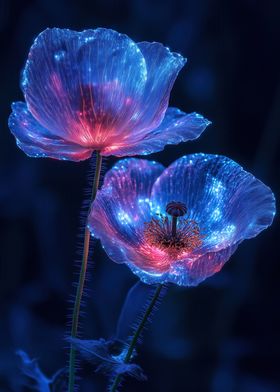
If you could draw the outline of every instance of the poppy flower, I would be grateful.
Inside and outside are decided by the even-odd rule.
[[[224,156],[203,154],[194,154],[182,157],[165,169],[161,164],[151,161],[131,158],[119,161],[105,176],[104,184],[92,205],[92,212],[89,216],[88,226],[94,236],[100,239],[108,256],[117,263],[126,263],[135,274],[145,283],[161,283],[172,282],[179,285],[194,286],[221,269],[243,240],[254,237],[271,224],[275,213],[275,199],[270,189],[232,160]]]
[[[18,146],[28,155],[34,157],[47,157],[77,161],[84,160],[90,157],[93,151],[98,150],[104,156],[143,155],[162,150],[167,144],[175,144],[197,138],[210,122],[197,113],[187,114],[175,108],[168,108],[170,91],[179,72],[186,61],[180,54],[174,53],[159,43],[140,42],[136,43],[127,36],[110,29],[101,28],[79,32],[66,29],[52,28],[44,31],[36,38],[31,48],[22,76],[21,86],[26,102],[17,102],[12,104],[12,113],[9,119],[9,126],[17,141]]]

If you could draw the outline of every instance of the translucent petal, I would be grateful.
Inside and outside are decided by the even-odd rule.
[[[180,286],[196,286],[208,277],[218,272],[229,259],[238,247],[238,243],[221,251],[207,253],[196,259],[190,260],[183,260],[179,262],[173,262],[167,271],[162,273],[151,272],[139,267],[134,263],[128,263],[129,268],[145,283],[149,284],[162,283],[168,283],[168,282],[176,284]]]
[[[165,168],[157,162],[137,159],[126,159],[120,161],[106,174],[103,187],[98,193],[92,207],[88,222],[90,230],[94,236],[101,239],[103,245],[108,255],[116,262],[124,262],[134,257],[137,247],[141,245],[145,221],[146,222],[150,221],[151,217],[149,198],[152,187],[155,180]]]
[[[167,108],[171,89],[179,72],[186,62],[186,60],[180,54],[172,52],[166,47],[159,43],[142,42],[137,44],[145,58],[147,69],[147,80],[143,94],[139,102],[139,109],[132,118],[136,121],[133,125],[132,132],[128,133],[125,142],[120,141],[115,143],[113,146],[109,146],[102,151],[103,155],[108,156],[113,155],[118,156],[142,154],[145,155],[154,152],[162,150],[166,144],[175,144],[181,142],[183,138],[176,133],[175,137],[171,136],[172,130],[162,142],[158,140],[157,130],[155,130],[156,139],[151,131],[158,127],[162,121]],[[171,126],[169,118],[166,125]],[[161,127],[159,132],[164,131],[164,127]]]
[[[159,125],[163,118],[168,105],[170,92],[178,74],[181,69],[185,64],[187,60],[183,58],[180,54],[172,52],[168,48],[157,42],[140,42],[138,45],[145,59],[147,70],[147,81],[144,93],[141,100],[141,109],[142,111],[139,116],[139,121],[138,125],[135,129],[135,131],[141,132],[153,129]]]
[[[89,158],[92,154],[92,150],[66,141],[59,137],[54,135],[48,130],[42,126],[37,121],[28,110],[26,104],[22,102],[17,102],[12,105],[12,113],[9,119],[9,127],[12,133],[15,137],[17,141],[17,145],[28,155],[32,157],[48,157],[58,159],[77,161],[83,160]]]
[[[190,261],[186,260],[184,264],[185,270],[185,274],[182,274],[182,284],[186,286],[195,286],[197,285],[207,278],[220,271],[223,266],[229,259],[236,250],[239,244],[240,243],[235,243],[235,244],[224,249],[222,249],[216,252],[209,252],[201,256],[194,261]],[[178,274],[173,274],[174,277],[178,276]],[[169,272],[172,274],[172,271]]]
[[[125,35],[121,34],[109,29],[86,30],[82,32],[77,32],[66,29],[53,28],[43,31],[36,39],[30,51],[27,63],[23,73],[22,88],[29,108],[34,117],[43,125],[57,135],[73,142],[99,149],[118,141],[119,134],[130,128],[135,121],[133,114],[138,113],[140,98],[143,94],[147,77],[147,72],[145,60],[137,45]]]
[[[205,129],[212,122],[210,122],[202,116],[196,113],[187,114],[179,110],[179,109],[171,107],[167,109],[164,119],[158,127],[147,134],[143,139],[132,145],[129,145],[129,141],[124,147],[114,151],[114,156],[131,155],[144,155],[159,151],[165,148],[166,145],[173,144],[177,144],[181,142],[184,142],[198,138]],[[106,149],[103,155],[111,155],[110,151],[106,152]]]
[[[275,213],[275,201],[274,196],[270,189],[232,160],[223,156],[202,154],[193,154],[181,158],[168,167],[155,183],[152,192],[151,200],[153,208],[160,210],[164,213],[167,203],[171,201],[180,201],[186,204],[189,217],[198,223],[204,235],[202,248],[197,250],[198,255],[211,251],[217,251],[230,246],[244,239],[254,237],[271,224]]]
[[[272,223],[275,212],[275,199],[270,189],[252,175],[241,168],[237,163],[223,156],[202,154],[193,154],[179,159],[163,171],[162,166],[145,160],[129,159],[122,161],[111,171],[107,173],[104,186],[93,206],[89,222],[92,232],[100,239],[109,257],[118,262],[126,262],[133,272],[145,283],[171,282],[184,286],[196,285],[208,277],[219,271],[244,239],[254,237]],[[197,221],[202,233],[202,245],[187,253],[170,252],[149,243],[144,233],[145,222],[150,222],[152,218],[159,219],[158,214],[166,215],[166,205],[173,200],[185,203],[188,209],[186,218]],[[156,170],[149,171],[154,164]]]

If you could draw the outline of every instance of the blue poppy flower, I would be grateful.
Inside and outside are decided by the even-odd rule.
[[[196,285],[208,277],[219,271],[243,240],[254,237],[271,224],[275,213],[275,199],[270,189],[232,160],[224,156],[203,154],[194,154],[180,158],[166,169],[159,163],[138,159],[127,159],[119,161],[105,176],[104,184],[92,206],[88,225],[93,235],[101,240],[103,246],[109,257],[117,263],[126,263],[141,280],[147,283],[160,283],[171,282],[185,286]]]
[[[117,156],[147,154],[161,150],[167,145],[195,139],[201,134],[210,122],[197,113],[186,114],[175,108],[167,108],[171,89],[180,70],[186,61],[180,54],[174,53],[159,43],[142,42],[137,44],[127,36],[109,29],[101,28],[79,32],[66,29],[52,28],[44,31],[36,38],[32,46],[23,72],[21,84],[26,103],[18,101],[12,105],[12,113],[9,119],[9,126],[17,141],[18,146],[28,155],[34,157],[47,157],[77,161],[89,158],[94,150],[98,150],[103,156],[113,155]]]

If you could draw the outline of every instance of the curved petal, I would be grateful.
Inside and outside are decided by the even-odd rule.
[[[202,154],[193,154],[181,158],[168,167],[155,183],[151,195],[151,201],[154,208],[164,211],[167,203],[173,200],[185,203],[188,209],[189,217],[197,222],[205,236],[202,247],[197,252],[201,253],[223,249],[241,241],[255,236],[271,224],[275,214],[275,198],[270,189],[232,160],[223,156]]]
[[[17,102],[12,105],[12,112],[9,118],[9,127],[12,133],[15,137],[18,145],[28,156],[35,157],[47,157],[64,160],[79,161],[89,158],[92,154],[92,150],[68,142],[58,137],[51,134],[49,130],[40,125],[28,110],[26,104],[22,102]]]
[[[209,252],[201,256],[195,260],[190,262],[189,261],[185,261],[184,265],[186,273],[184,279],[182,279],[182,284],[186,286],[196,286],[207,278],[213,275],[221,270],[221,269],[237,249],[239,243],[235,243],[235,244],[224,249],[222,249],[216,252]]]
[[[134,159],[126,159],[120,161],[106,174],[103,187],[97,194],[96,198],[92,205],[91,211],[89,216],[88,225],[93,235],[101,240],[104,248],[109,256],[116,262],[125,262],[131,259],[135,255],[136,249],[142,241],[144,224],[150,220],[150,193],[154,182],[164,169],[162,165],[153,161]]]
[[[135,121],[125,140],[119,140],[102,150],[102,155],[107,156],[111,155],[118,156],[143,155],[162,150],[166,144],[175,144],[185,139],[179,131],[177,133],[170,129],[166,138],[162,141],[158,140],[158,133],[172,127],[171,117],[178,117],[173,122],[181,122],[185,114],[173,108],[168,114],[164,125],[157,130],[164,117],[168,104],[171,89],[180,70],[187,61],[179,54],[171,52],[168,48],[159,43],[142,42],[137,44],[145,58],[147,69],[147,80],[143,94],[139,102],[139,110],[135,112],[133,117]],[[188,126],[191,126],[189,122],[197,122],[200,120],[188,118]],[[197,123],[196,127],[201,127]],[[150,131],[155,129],[155,133]],[[189,116],[196,116],[194,114]],[[199,132],[198,130],[196,138]]]
[[[27,63],[23,72],[22,87],[29,109],[35,118],[44,126],[57,135],[69,140],[91,148],[101,148],[116,141],[119,134],[125,129],[130,128],[135,121],[132,117],[138,111],[139,101],[143,93],[146,82],[147,72],[145,60],[137,45],[129,38],[112,30],[102,28],[80,32],[63,29],[54,28],[43,31],[36,39],[30,51]]]
[[[221,270],[221,269],[238,247],[238,243],[234,245],[216,252],[210,252],[192,261],[187,260],[178,262],[171,265],[170,269],[162,273],[154,273],[150,271],[144,270],[133,263],[127,263],[129,267],[145,284],[166,283],[168,282],[176,284],[180,286],[196,286],[208,277],[209,277]]]
[[[160,151],[165,148],[166,145],[173,144],[177,144],[181,142],[184,142],[198,138],[205,129],[211,122],[206,119],[202,116],[196,113],[187,114],[176,108],[170,107],[167,110],[164,118],[160,125],[155,129],[147,134],[142,140],[132,145],[127,144],[127,146],[118,148],[117,150],[105,149],[102,155],[109,155],[114,154],[115,156],[145,155]]]
[[[177,76],[179,72],[185,64],[187,60],[177,53],[171,52],[168,48],[157,42],[140,42],[138,45],[145,59],[147,70],[147,81],[141,103],[141,113],[139,113],[138,122],[138,126],[135,127],[135,132],[139,132],[144,135],[147,131],[155,128],[159,125],[163,118],[168,105],[170,93]]]

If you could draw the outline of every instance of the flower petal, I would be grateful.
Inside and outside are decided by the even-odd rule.
[[[12,105],[12,112],[9,118],[9,128],[17,140],[17,144],[28,156],[35,157],[47,157],[66,160],[77,161],[83,160],[89,158],[92,154],[92,150],[68,142],[59,137],[52,135],[49,130],[41,126],[28,110],[26,104],[22,102],[17,102]]]
[[[54,133],[71,141],[93,148],[112,143],[111,136],[115,137],[136,120],[132,118],[139,105],[139,100],[143,93],[146,82],[147,73],[145,59],[136,44],[126,36],[109,29],[102,28],[80,32],[63,29],[54,28],[43,31],[36,39],[32,47],[23,73],[22,88],[30,111],[39,122]]]
[[[229,247],[238,242],[255,236],[271,224],[275,213],[275,201],[274,196],[270,189],[232,160],[224,156],[201,154],[193,154],[181,158],[168,167],[155,183],[152,191],[151,200],[153,207],[165,212],[165,207],[169,201],[180,201],[186,204],[190,218],[196,220],[205,236],[202,248],[197,250],[199,254],[215,251]]]
[[[168,105],[170,92],[179,72],[185,64],[187,60],[177,53],[171,52],[168,48],[157,42],[140,42],[138,45],[145,59],[147,67],[147,75],[148,77],[144,94],[142,98],[141,107],[142,112],[139,117],[140,122],[136,130],[143,132],[143,130],[153,129],[159,125],[163,118]]]
[[[185,260],[185,269],[186,273],[183,275],[182,284],[186,286],[196,286],[207,278],[213,275],[221,270],[221,269],[237,249],[239,243],[235,243],[235,244],[224,249],[222,249],[216,252],[209,252],[203,255],[197,259],[191,262]]]
[[[136,120],[132,127],[132,131],[127,136],[125,143],[121,142],[116,142],[113,146],[109,146],[102,151],[102,155],[108,156],[111,155],[118,156],[142,154],[149,154],[163,149],[166,144],[176,144],[183,140],[181,136],[175,133],[171,128],[163,142],[158,140],[158,133],[155,129],[155,136],[153,130],[160,126],[159,133],[168,127],[172,127],[170,119],[171,113],[168,114],[166,123],[161,128],[160,124],[162,121],[167,108],[171,89],[179,72],[186,62],[186,60],[180,54],[171,52],[168,48],[159,43],[142,42],[137,44],[145,58],[147,69],[147,80],[143,94],[139,102],[139,107],[133,117]],[[177,109],[176,117],[186,115],[181,112],[179,114]]]
[[[171,107],[167,109],[164,119],[158,127],[149,133],[140,141],[132,145],[128,145],[113,152],[114,156],[133,155],[145,155],[160,151],[165,148],[166,145],[173,144],[177,144],[181,142],[184,142],[198,138],[205,129],[211,122],[206,119],[202,116],[196,113],[187,114],[176,108]],[[102,155],[110,155],[111,151],[106,151]]]
[[[144,223],[150,221],[150,206],[149,199],[152,186],[157,177],[161,174],[164,169],[162,165],[153,161],[134,159],[126,159],[120,161],[106,174],[103,187],[97,194],[95,201],[93,202],[88,222],[89,227],[93,235],[100,239],[108,255],[116,262],[125,262],[129,260],[134,256],[136,247],[141,243],[143,234]]]
[[[128,263],[129,268],[141,279],[141,281],[147,284],[164,283],[168,283],[168,282],[176,284],[180,286],[196,286],[208,277],[209,277],[218,272],[229,259],[238,247],[238,243],[234,245],[216,252],[210,252],[203,255],[195,260],[185,260],[171,264],[170,269],[162,273],[155,273],[139,267],[134,263]]]

